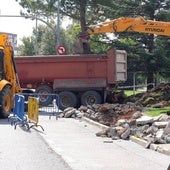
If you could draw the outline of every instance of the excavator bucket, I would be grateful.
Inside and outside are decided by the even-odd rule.
[[[82,54],[86,54],[91,53],[90,50],[90,38],[87,32],[81,32],[78,37],[78,38],[74,44],[73,47],[73,53]]]

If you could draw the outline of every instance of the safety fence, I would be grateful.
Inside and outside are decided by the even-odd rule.
[[[55,94],[45,94],[41,95],[34,93],[32,94],[28,93],[25,93],[21,94],[16,94],[15,97],[15,105],[14,107],[12,116],[9,117],[9,120],[16,130],[16,126],[19,125],[27,130],[28,130],[33,127],[38,127],[39,125],[44,132],[44,130],[42,126],[38,124],[39,120],[39,114],[43,114],[41,115],[48,114],[50,119],[52,115],[53,116],[56,116],[56,120],[59,113],[59,105],[60,101],[59,100],[59,96]]]
[[[35,127],[39,127],[37,126],[41,127],[41,128],[44,132],[44,128],[40,125],[38,124],[39,110],[39,99],[35,97],[29,97],[28,100],[28,117],[29,123],[33,123],[32,124],[29,128],[29,129],[35,126]]]
[[[13,115],[9,117],[9,121],[10,121],[12,126],[13,124],[15,128],[15,130],[17,125],[22,125],[20,126],[27,128],[25,129],[29,129],[29,125],[27,121],[27,118],[24,112],[24,108],[25,98],[23,95],[17,94],[16,93],[14,100],[15,106],[13,110]]]
[[[25,104],[25,110],[27,110],[28,102],[30,97],[34,97],[39,99],[39,112],[41,115],[48,114],[51,119],[51,116],[57,116],[59,114],[60,102],[59,95],[57,94],[47,94],[31,93],[23,93],[24,96],[26,101]]]

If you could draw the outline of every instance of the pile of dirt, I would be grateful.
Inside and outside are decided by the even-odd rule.
[[[121,104],[110,104],[107,103],[103,104],[97,104],[85,106],[81,106],[81,107],[77,109],[73,108],[66,108],[60,116],[62,117],[69,118],[79,117],[83,116],[88,118],[101,124],[108,126],[114,126],[117,122],[118,120],[123,119],[129,120],[135,117],[140,117],[142,114],[142,107],[137,106],[133,103]]]
[[[145,92],[134,95],[127,97],[126,98],[124,102],[132,102],[138,105],[145,107],[162,107],[170,105],[170,83],[163,83],[161,84],[147,92]]]
[[[84,107],[86,106],[81,106],[78,110],[82,113],[84,114],[82,115],[93,120],[104,125],[108,126],[112,126],[116,124],[118,120],[123,119],[132,119],[134,114],[137,112],[138,113],[140,113],[142,110],[142,108],[137,106],[136,105],[132,103],[122,104],[110,104],[107,103],[99,105],[95,105]]]

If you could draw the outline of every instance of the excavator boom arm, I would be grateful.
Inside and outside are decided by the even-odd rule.
[[[142,17],[134,18],[130,18],[122,17],[114,20],[108,21],[107,21],[97,25],[88,27],[88,29],[87,31],[89,35],[94,34],[108,33],[125,32],[136,32],[152,34],[161,35],[170,36],[170,22],[154,21],[150,20],[146,20]]]

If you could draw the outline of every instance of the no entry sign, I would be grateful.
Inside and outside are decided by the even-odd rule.
[[[60,55],[62,55],[66,53],[66,49],[65,46],[61,45],[60,44],[57,48],[57,53]]]

